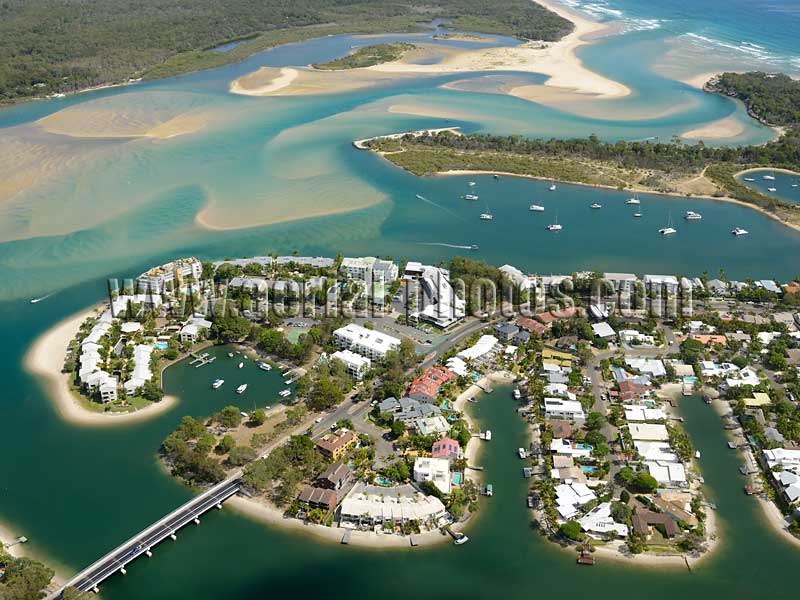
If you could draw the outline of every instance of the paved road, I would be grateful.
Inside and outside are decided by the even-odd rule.
[[[81,591],[89,591],[130,562],[202,514],[238,492],[241,486],[241,480],[237,477],[228,480],[201,496],[197,497],[120,546],[79,574],[69,583]]]

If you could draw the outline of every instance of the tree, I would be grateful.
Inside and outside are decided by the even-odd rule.
[[[158,402],[163,399],[164,393],[159,384],[152,380],[148,380],[143,384],[141,395],[147,400],[153,402]]]
[[[248,422],[254,426],[260,426],[265,422],[267,418],[266,411],[263,409],[257,409],[250,413]]]
[[[224,427],[229,429],[238,427],[241,423],[242,419],[240,408],[230,405],[223,408],[220,412],[215,415],[214,420],[221,424]]]
[[[560,525],[559,530],[560,535],[568,539],[575,541],[580,541],[583,537],[581,525],[576,521],[568,521]]]
[[[11,600],[21,600],[44,598],[43,590],[51,582],[55,572],[41,563],[27,557],[16,558],[8,556],[4,557],[5,567],[5,573],[3,578],[4,588],[0,588],[0,598]]]
[[[229,452],[236,446],[236,442],[232,435],[226,434],[219,442],[215,450],[220,454],[225,454]]]
[[[403,337],[400,342],[399,353],[400,359],[403,367],[407,369],[413,367],[417,361],[417,356],[415,346],[411,338]]]
[[[251,326],[250,321],[244,317],[228,314],[215,317],[212,326],[212,331],[217,338],[222,342],[227,343],[241,340],[249,334]]]
[[[656,479],[648,473],[642,472],[637,473],[633,482],[634,487],[639,491],[645,493],[652,493],[656,491],[658,487],[658,483]]]
[[[228,461],[231,465],[238,466],[242,466],[252,461],[256,458],[257,454],[255,450],[248,446],[236,446],[229,451]]]
[[[406,427],[404,422],[400,420],[396,420],[392,423],[391,430],[392,434],[395,439],[401,437],[406,430]]]

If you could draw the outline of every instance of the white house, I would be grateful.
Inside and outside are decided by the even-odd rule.
[[[585,421],[586,415],[580,402],[573,400],[568,400],[561,398],[544,398],[544,410],[546,419],[565,419],[572,420],[579,423]]]
[[[588,445],[576,443],[570,440],[562,438],[554,438],[551,442],[550,451],[557,455],[566,456],[573,458],[587,458],[591,456],[592,448]]]
[[[556,497],[556,509],[563,519],[570,519],[578,515],[580,507],[596,499],[595,495],[585,484],[574,482],[561,484],[555,487]]]
[[[437,488],[445,494],[449,494],[451,490],[451,476],[449,466],[449,460],[445,458],[426,458],[416,458],[413,468],[413,475],[414,481],[420,482],[427,481],[431,481],[435,484]]]
[[[681,487],[685,486],[687,482],[685,467],[680,462],[656,461],[646,461],[645,466],[652,477],[661,485],[669,487]]]
[[[357,379],[361,379],[371,367],[371,363],[370,359],[346,349],[334,352],[330,355],[331,360],[340,360],[345,366],[349,374]]]
[[[626,364],[632,368],[637,370],[642,373],[653,377],[666,376],[666,370],[663,362],[657,359],[635,358],[626,358],[625,360]]]
[[[738,372],[735,376],[726,379],[726,384],[730,387],[736,387],[744,385],[748,385],[755,386],[759,384],[760,380],[756,372],[751,367],[745,367]]]
[[[655,346],[656,342],[654,336],[643,334],[635,330],[623,330],[619,332],[620,339],[625,343],[640,345]]]
[[[628,426],[632,439],[636,441],[665,441],[669,440],[669,435],[665,425],[661,424],[637,423],[629,423]]]
[[[392,336],[351,323],[333,332],[334,342],[341,347],[375,360],[383,360],[389,351],[398,350],[400,346],[400,340]]]
[[[498,339],[492,335],[483,335],[474,345],[458,353],[457,356],[464,360],[482,361],[487,359],[492,356],[498,347]]]
[[[187,343],[197,343],[203,336],[205,331],[209,330],[212,325],[211,321],[195,316],[186,321],[179,334],[182,342]]]
[[[626,421],[633,422],[662,421],[666,419],[666,414],[661,408],[648,408],[644,406],[632,405],[623,406]]]
[[[592,325],[593,332],[596,336],[606,340],[614,338],[616,335],[616,333],[612,327],[606,322],[600,322]]]
[[[602,539],[610,535],[623,538],[627,537],[628,533],[628,525],[615,522],[611,515],[611,502],[605,502],[598,505],[583,517],[577,520],[586,533],[598,539]]]

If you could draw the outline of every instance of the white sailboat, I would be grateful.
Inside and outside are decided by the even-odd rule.
[[[626,200],[626,204],[631,205],[640,205],[640,201],[638,197],[638,194],[634,194],[634,196]]]
[[[556,213],[555,222],[555,223],[547,225],[546,229],[549,231],[559,231],[563,229],[563,226],[558,223],[558,213]]]
[[[669,213],[667,227],[662,228],[658,230],[661,235],[665,236],[673,234],[678,231],[672,227],[671,213]]]

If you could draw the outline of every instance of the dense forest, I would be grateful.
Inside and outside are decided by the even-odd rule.
[[[345,56],[325,63],[315,64],[312,66],[317,69],[328,70],[336,70],[362,68],[393,61],[399,60],[407,52],[416,48],[413,44],[403,43],[390,43],[373,45],[360,48]]]
[[[556,40],[571,31],[573,24],[530,0],[504,0],[495,3],[482,0],[201,0],[97,0],[90,2],[67,0],[0,0],[0,102],[78,90],[90,86],[123,82],[131,78],[154,78],[232,63],[274,45],[332,34],[421,30],[421,23],[435,18],[452,20],[451,27],[490,33],[506,34],[529,39]],[[227,52],[213,50],[216,46],[234,40],[242,43]]]
[[[762,72],[734,73],[727,72],[713,79],[705,86],[707,90],[725,94],[743,101],[751,115],[766,124],[781,126],[797,126],[800,122],[800,82],[782,74],[770,74]]]

